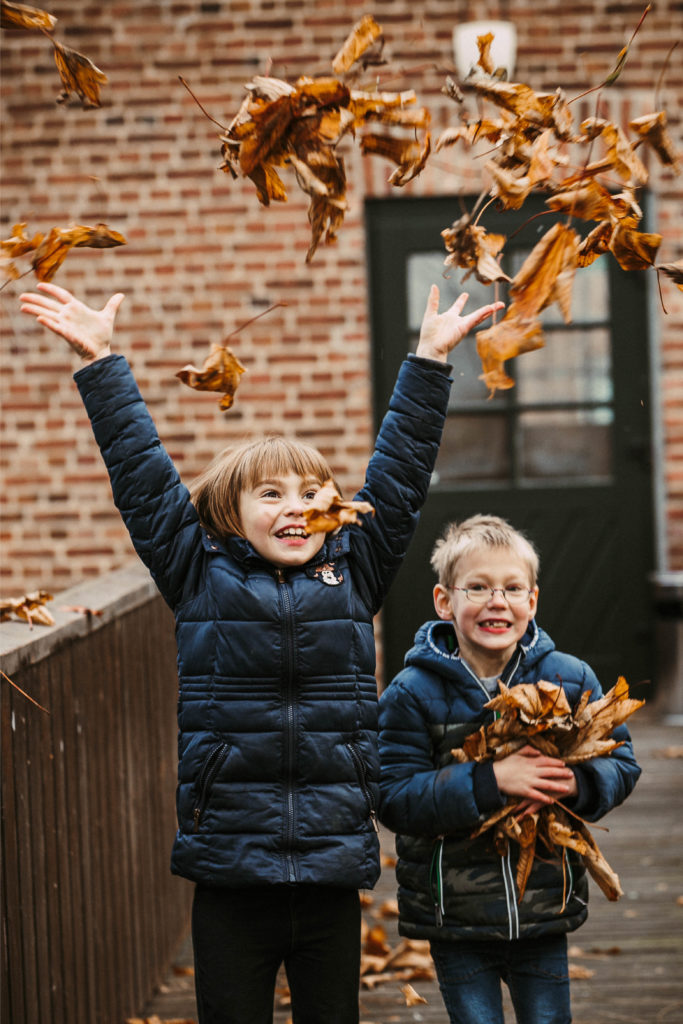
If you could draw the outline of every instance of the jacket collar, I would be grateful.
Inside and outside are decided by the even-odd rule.
[[[203,545],[205,550],[227,554],[245,567],[261,567],[272,568],[271,564],[261,557],[249,541],[244,538],[233,536],[223,539],[218,538],[203,529]],[[343,528],[332,535],[328,535],[320,550],[305,566],[311,566],[334,560],[348,553],[350,546],[350,531]]]

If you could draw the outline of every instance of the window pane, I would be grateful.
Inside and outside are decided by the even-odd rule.
[[[460,415],[447,417],[442,441],[433,476],[433,484],[446,486],[455,483],[509,482],[508,436],[505,416]]]
[[[612,411],[608,408],[594,410],[579,410],[551,412],[528,412],[520,414],[519,423],[521,450],[521,474],[525,482],[546,482],[550,479],[568,479],[594,482],[608,480],[611,475],[612,453]]]
[[[544,330],[546,347],[516,358],[512,367],[517,379],[517,398],[520,403],[610,402],[612,398],[612,387],[610,345],[610,336],[607,328],[579,331],[566,328]]]

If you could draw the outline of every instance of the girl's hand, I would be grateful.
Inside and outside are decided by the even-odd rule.
[[[561,759],[546,756],[529,744],[515,753],[493,763],[493,769],[499,789],[503,794],[521,797],[530,802],[526,807],[526,812],[530,812],[531,803],[545,805],[577,794],[577,786],[574,774]]]
[[[67,290],[47,282],[37,284],[38,291],[20,294],[21,311],[35,317],[37,321],[65,339],[76,353],[86,362],[92,362],[109,354],[115,317],[119,307],[125,296],[122,292],[114,294],[100,311],[95,310],[79,301]]]
[[[430,291],[422,323],[416,355],[440,361],[446,362],[448,354],[465,336],[471,329],[500,309],[504,308],[504,302],[494,302],[479,308],[466,316],[460,316],[461,312],[468,298],[468,293],[463,292],[444,314],[438,315],[439,291],[437,285],[432,285]]]

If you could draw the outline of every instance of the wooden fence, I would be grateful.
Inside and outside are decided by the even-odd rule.
[[[142,566],[137,565],[62,594],[49,606],[58,621],[54,628],[7,622],[0,626],[0,667],[7,677],[47,710],[41,710],[1,678],[2,972],[1,1017],[9,1024],[119,1024],[139,1012],[155,986],[163,979],[174,951],[188,927],[191,885],[169,873],[170,848],[175,831],[176,731],[177,682],[172,617]],[[102,612],[97,616],[61,609],[72,604]]]

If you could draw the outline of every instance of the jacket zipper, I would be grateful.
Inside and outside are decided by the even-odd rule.
[[[365,764],[360,754],[355,745],[350,742],[346,744],[355,767],[361,790],[368,804],[368,815],[375,831],[379,834],[379,828],[376,811],[372,794],[367,779],[367,773]]]
[[[508,841],[508,849],[506,854],[501,857],[501,864],[508,916],[508,936],[510,940],[519,938],[520,931],[516,887],[511,864],[510,846]],[[510,685],[519,665],[522,653],[518,651],[516,661],[508,676],[506,685]],[[499,712],[494,712],[494,720],[501,717]]]
[[[443,925],[443,920],[445,911],[443,893],[443,854],[444,836],[439,836],[433,847],[429,878],[432,897],[434,901],[435,921],[436,927],[441,928]]]
[[[296,875],[292,847],[295,830],[294,790],[295,722],[294,693],[294,678],[295,656],[293,611],[289,589],[284,571],[278,567],[276,574],[283,627],[283,648],[285,656],[285,737],[287,774],[285,779],[286,793],[285,842],[288,882],[296,882]]]
[[[193,813],[193,832],[198,833],[200,825],[201,817],[205,809],[216,777],[229,752],[229,744],[222,742],[212,747],[203,764],[197,781],[197,798]]]

